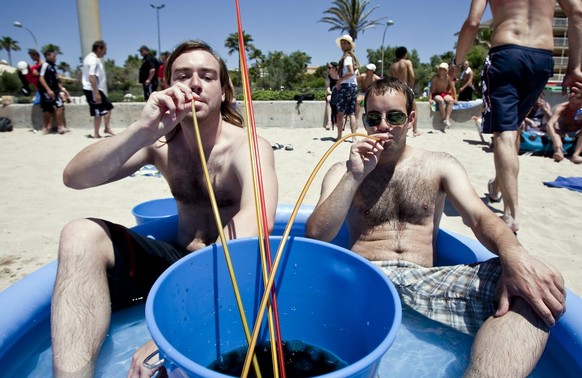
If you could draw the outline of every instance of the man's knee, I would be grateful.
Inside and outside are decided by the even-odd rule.
[[[113,249],[108,229],[103,221],[95,219],[78,219],[66,224],[61,232],[58,257],[59,261],[66,261],[70,259],[89,259],[96,263],[103,262],[107,264],[111,264],[113,260]]]

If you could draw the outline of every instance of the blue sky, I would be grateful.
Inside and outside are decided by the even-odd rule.
[[[158,45],[156,11],[149,4],[166,6],[159,11],[161,43],[162,50],[170,50],[177,44],[187,39],[200,39],[206,41],[226,60],[229,67],[237,67],[237,57],[228,55],[224,43],[228,35],[237,30],[234,0],[100,0],[100,13],[102,37],[108,44],[107,59],[114,59],[117,65],[123,65],[128,55],[137,55],[137,49],[142,43],[156,49]],[[330,24],[318,22],[323,16],[323,12],[332,5],[330,0],[240,0],[241,13],[244,31],[253,37],[255,46],[265,54],[274,51],[282,51],[287,54],[300,50],[312,57],[311,65],[322,65],[329,61],[338,60],[340,51],[335,44],[335,39],[341,35],[338,31],[328,31]],[[386,30],[385,46],[406,46],[409,50],[417,49],[421,62],[428,63],[431,56],[453,50],[456,39],[454,35],[460,28],[468,12],[470,1],[448,0],[433,1],[425,0],[370,0],[370,6],[380,5],[373,13],[374,18],[386,17],[395,23]],[[58,45],[63,52],[57,61],[65,61],[73,67],[77,65],[82,54],[80,42],[76,0],[27,0],[23,1],[1,0],[0,36],[8,36],[19,42],[22,51],[12,52],[13,65],[20,60],[29,60],[26,50],[34,46],[33,38],[27,30],[13,26],[13,21],[19,21],[34,34],[40,47],[49,43]],[[367,49],[380,49],[384,26],[367,30],[358,37],[356,51],[361,62],[365,62]],[[1,59],[9,59],[3,49],[0,53]],[[491,17],[488,9],[483,20]]]

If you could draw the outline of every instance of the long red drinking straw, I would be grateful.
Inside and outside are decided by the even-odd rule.
[[[235,0],[239,42],[239,49],[241,65],[241,75],[243,78],[243,87],[245,102],[245,107],[248,118],[247,126],[251,132],[252,140],[252,149],[254,156],[254,164],[257,174],[258,193],[260,198],[259,205],[261,212],[261,217],[264,241],[269,271],[272,266],[272,260],[269,239],[268,222],[265,203],[264,190],[258,145],[258,139],[256,131],[256,126],[252,101],[246,56],[239,0]],[[271,296],[271,305],[273,310],[277,345],[277,352],[279,363],[279,368],[282,378],[286,377],[279,319],[275,287],[272,287]],[[250,348],[249,346],[249,353],[254,353]],[[256,324],[255,327],[261,326]]]

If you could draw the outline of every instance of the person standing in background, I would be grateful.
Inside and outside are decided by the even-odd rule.
[[[412,62],[408,58],[407,52],[407,48],[403,46],[396,48],[395,53],[396,61],[392,63],[389,69],[389,76],[397,78],[401,81],[408,85],[414,92],[415,78],[414,68]],[[415,118],[412,127],[413,136],[415,137],[423,134],[417,129],[418,118]],[[416,113],[416,101],[413,101],[413,109]]]
[[[356,102],[358,90],[357,78],[359,75],[359,63],[354,53],[355,43],[350,35],[345,35],[337,39],[336,43],[343,52],[342,56],[338,63],[338,79],[336,85],[338,89],[337,116],[337,140],[341,139],[343,130],[347,121],[344,117],[349,118],[350,123],[351,133],[355,133],[357,129],[357,123],[355,115],[356,107]],[[351,142],[355,142],[355,138],[352,138]]]
[[[158,80],[161,85],[161,89],[163,90],[168,88],[168,86],[165,80],[164,79],[164,68],[170,53],[167,51],[161,54],[161,63],[158,68],[157,70],[157,74]]]
[[[553,22],[556,4],[556,0],[513,0],[509,7],[508,2],[501,0],[472,0],[469,12],[459,34],[455,58],[452,65],[452,75],[456,76],[459,67],[455,62],[463,62],[477,35],[481,19],[489,3],[493,19],[491,41],[491,48],[483,66],[483,132],[494,135],[494,155],[495,177],[488,182],[488,196],[490,201],[496,202],[503,200],[503,220],[513,232],[519,231],[518,201],[518,183],[519,165],[518,154],[515,147],[519,141],[519,127],[543,90],[548,80],[553,74],[553,51],[554,47]],[[574,92],[580,92],[582,88],[581,52],[582,48],[582,3],[578,0],[558,0],[557,2],[568,18],[568,64],[562,85],[563,95],[569,89]]]
[[[142,45],[138,50],[142,57],[143,61],[139,71],[139,81],[143,87],[144,99],[146,103],[152,93],[157,90],[158,84],[157,69],[157,65],[154,57],[150,55],[149,47]]]
[[[472,101],[473,94],[474,90],[473,81],[474,75],[468,61],[463,62],[463,69],[460,75],[459,82],[460,87],[459,88],[458,101]]]
[[[83,62],[82,79],[82,84],[84,93],[90,108],[90,114],[94,120],[94,129],[93,138],[102,138],[99,132],[102,118],[104,118],[105,128],[103,133],[115,135],[110,126],[111,109],[113,109],[113,105],[107,97],[107,83],[106,74],[101,59],[107,52],[107,45],[102,39],[94,42],[91,53],[86,56]]]
[[[41,107],[43,111],[43,133],[47,134],[51,132],[52,126],[53,114],[55,115],[57,126],[57,133],[62,134],[71,131],[65,127],[64,112],[64,105],[60,93],[63,92],[68,93],[66,89],[61,85],[56,66],[56,58],[57,54],[51,50],[47,50],[44,54],[46,62],[42,64],[40,71],[39,82],[39,89],[41,101]]]

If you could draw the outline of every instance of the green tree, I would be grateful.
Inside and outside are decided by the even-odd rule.
[[[43,46],[41,50],[43,55],[46,51],[50,51],[49,50],[54,52],[58,55],[63,55],[63,53],[58,45],[50,44],[46,44],[48,45]]]
[[[225,42],[225,46],[228,50],[227,52],[229,56],[236,53],[239,64],[239,73],[241,70],[241,65],[239,55],[240,48],[239,45],[239,36],[238,32],[234,33],[230,33]],[[252,44],[253,38],[243,30],[243,40],[245,48],[245,52],[248,60],[250,56],[254,56],[253,52],[256,50],[255,46]]]
[[[12,62],[11,51],[17,51],[21,50],[20,45],[19,47],[18,41],[12,39],[11,37],[3,36],[0,40],[0,49],[6,50],[8,55],[9,61],[10,66],[12,66]]]
[[[329,31],[339,30],[342,34],[346,31],[355,41],[360,33],[362,33],[366,30],[378,26],[383,18],[372,20],[368,19],[373,11],[379,7],[379,5],[374,6],[371,10],[366,10],[369,4],[369,0],[334,0],[331,7],[323,13],[327,15],[323,17],[318,21],[331,24]]]
[[[70,73],[71,71],[71,67],[68,63],[63,61],[58,64],[57,67],[62,73],[66,75],[66,73]]]

